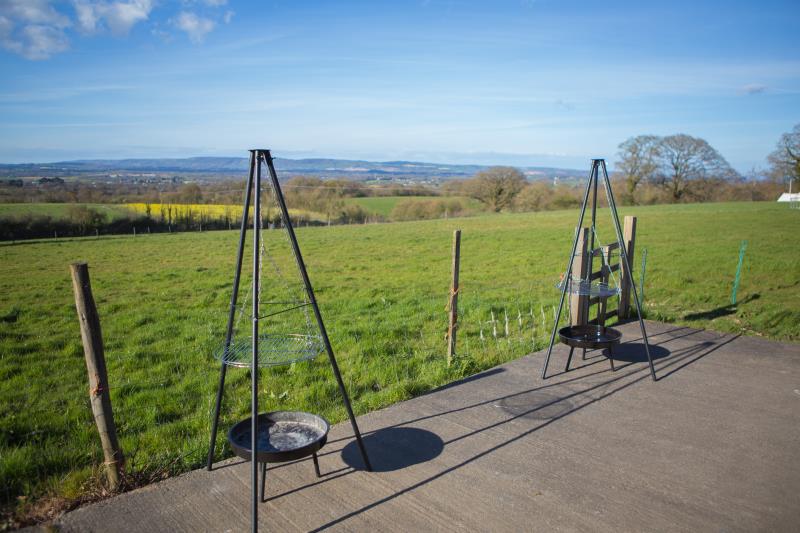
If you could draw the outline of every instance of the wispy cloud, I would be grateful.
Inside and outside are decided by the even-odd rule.
[[[207,34],[216,26],[213,20],[201,17],[192,12],[185,11],[180,13],[174,21],[174,25],[179,29],[187,34],[193,43],[198,44],[202,42]]]
[[[64,32],[57,28],[51,26],[41,25],[27,25],[18,32],[16,39],[4,42],[4,46],[8,49],[19,54],[28,59],[35,60],[41,60],[49,58],[52,55],[69,49],[69,41]]]
[[[67,86],[32,92],[18,92],[0,93],[0,105],[32,104],[33,103],[40,104],[43,102],[56,102],[91,94],[96,94],[126,91],[139,89],[139,87],[132,85],[108,84],[100,84],[96,85],[88,85],[68,87]]]
[[[763,93],[767,90],[768,86],[761,84],[748,84],[741,87],[741,92],[747,95],[754,95]]]
[[[562,99],[557,99],[555,102],[555,106],[560,109],[567,111],[573,111],[575,108],[574,104],[571,103]]]

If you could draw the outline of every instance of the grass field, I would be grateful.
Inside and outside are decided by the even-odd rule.
[[[89,203],[83,204],[61,203],[0,203],[0,217],[31,215],[49,216],[55,219],[65,219],[69,217],[69,208],[76,205],[82,205],[96,210],[107,215],[109,220],[113,220],[125,217],[132,213],[124,205],[110,204],[93,204]]]
[[[199,467],[204,460],[218,369],[212,354],[223,338],[237,235],[236,231],[27,242],[0,246],[0,399],[0,497],[7,509],[47,494],[73,498],[93,488],[102,455],[88,404],[86,373],[67,265],[74,260],[88,260],[105,339],[112,399],[129,470],[141,479]],[[558,293],[554,286],[566,265],[577,210],[529,214],[510,214],[421,222],[304,228],[297,232],[357,414],[374,410],[545,346]],[[800,341],[800,253],[794,243],[800,227],[800,213],[774,203],[738,203],[627,208],[621,214],[638,214],[636,274],[642,249],[647,248],[646,311],[648,318],[782,340]],[[264,409],[295,408],[321,413],[335,423],[345,417],[326,359],[322,358],[262,373]],[[449,280],[451,236],[454,228],[462,228],[459,359],[449,369],[445,363],[446,300]],[[230,453],[223,442],[225,429],[249,412],[248,371],[233,369],[228,377],[218,458]],[[748,241],[737,307],[728,305],[741,240]],[[283,232],[267,231],[267,249],[283,272],[291,272],[290,260],[277,257],[285,244]],[[598,235],[608,242],[613,236],[603,210]],[[275,279],[270,261],[265,262],[265,284]]]
[[[388,218],[398,202],[406,200],[411,201],[422,201],[448,199],[453,199],[462,200],[465,205],[471,209],[479,210],[482,204],[477,200],[465,197],[420,196],[389,196],[385,197],[373,197],[353,198],[348,200],[358,205],[370,213],[378,214],[384,217]]]

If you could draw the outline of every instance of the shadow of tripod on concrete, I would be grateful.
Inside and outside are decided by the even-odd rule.
[[[365,447],[369,450],[370,458],[374,472],[388,472],[398,470],[429,461],[441,454],[444,448],[444,443],[440,437],[434,433],[426,430],[410,427],[390,427],[375,431],[363,437]],[[351,467],[358,470],[364,470],[363,462],[355,442],[349,442],[342,451],[342,460]]]

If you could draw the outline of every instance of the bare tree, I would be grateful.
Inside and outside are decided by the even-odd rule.
[[[660,137],[652,135],[640,135],[629,139],[619,145],[619,154],[620,160],[616,165],[616,169],[621,173],[626,185],[626,200],[630,203],[635,203],[634,195],[636,188],[640,183],[653,179],[658,168],[658,154]]]
[[[496,166],[477,173],[474,177],[468,180],[466,190],[468,194],[486,204],[488,208],[496,212],[510,206],[513,199],[523,188],[526,184],[525,176],[516,168],[503,166]]]
[[[789,181],[791,190],[792,181],[800,179],[800,124],[796,124],[791,132],[783,134],[778,142],[775,150],[767,157],[771,165],[771,174],[775,178]]]
[[[674,201],[681,201],[694,184],[738,178],[738,174],[719,153],[706,140],[683,134],[677,134],[663,137],[646,135],[630,138],[619,146],[621,161],[616,165],[625,177],[628,187],[628,194],[632,197],[636,187],[642,182],[650,182],[663,186],[669,193]]]
[[[680,201],[689,189],[693,181],[708,179],[724,179],[738,177],[737,173],[720,154],[703,139],[683,134],[677,134],[662,138],[659,143],[658,154],[659,169],[656,175],[657,181],[667,187],[675,201]]]

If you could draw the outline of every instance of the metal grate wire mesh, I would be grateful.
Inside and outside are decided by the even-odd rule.
[[[265,367],[284,365],[315,358],[325,349],[321,336],[317,335],[285,334],[264,334],[258,336],[258,366]],[[228,347],[223,346],[215,353],[215,357],[228,366],[241,367],[250,367],[252,358],[252,344],[251,339],[246,338],[239,340],[232,340]]]
[[[577,278],[572,278],[568,280],[563,280],[556,285],[557,288],[572,294],[594,297],[609,297],[614,296],[620,293],[620,288],[614,285],[608,283],[593,281]]]

